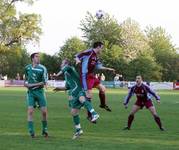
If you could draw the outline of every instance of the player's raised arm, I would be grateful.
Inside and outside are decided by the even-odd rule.
[[[80,52],[75,55],[75,59],[76,63],[77,64],[81,63],[82,58],[86,56],[89,56],[91,53],[91,49],[90,49],[88,50],[87,50]]]
[[[79,57],[75,57],[76,65],[81,63],[81,59],[80,61]]]

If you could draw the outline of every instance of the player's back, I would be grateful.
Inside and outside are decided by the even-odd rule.
[[[86,50],[76,55],[81,61],[81,73],[93,73],[94,70],[96,66],[96,64],[98,60],[96,53],[92,50],[94,49],[89,49],[87,50]]]
[[[77,72],[74,67],[68,65],[66,66],[65,66],[62,70],[64,74],[66,83],[67,83],[71,90],[82,90],[82,86],[81,85],[79,76]]]

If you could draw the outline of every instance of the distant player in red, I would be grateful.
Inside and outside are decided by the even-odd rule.
[[[80,64],[80,75],[83,89],[86,91],[86,95],[88,100],[91,101],[92,95],[92,88],[96,88],[99,90],[99,94],[100,102],[101,102],[100,107],[106,109],[107,111],[111,111],[111,110],[106,104],[105,90],[105,86],[100,83],[99,79],[96,78],[94,72],[95,69],[99,69],[113,71],[115,70],[111,68],[104,67],[99,60],[98,55],[102,51],[103,45],[103,43],[101,42],[95,42],[93,46],[93,48],[86,50],[77,54],[75,59],[77,64],[81,63]],[[88,117],[90,118],[90,113],[88,113]]]
[[[136,83],[135,85],[131,87],[127,96],[125,99],[124,104],[125,108],[127,108],[129,101],[133,94],[135,94],[137,98],[137,99],[134,105],[133,106],[131,111],[128,117],[128,122],[127,127],[123,128],[126,130],[130,130],[132,122],[134,118],[135,113],[139,110],[143,108],[145,106],[150,111],[154,118],[161,131],[164,131],[164,127],[163,129],[162,124],[160,118],[157,114],[155,107],[152,102],[151,98],[151,94],[156,99],[159,104],[160,102],[160,97],[148,86],[143,83],[142,78],[141,76],[137,76],[136,79]]]

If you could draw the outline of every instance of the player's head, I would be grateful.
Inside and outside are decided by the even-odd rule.
[[[38,52],[34,52],[36,53],[32,53],[30,57],[32,62],[35,64],[39,64],[40,62],[40,56]]]
[[[103,48],[104,44],[101,42],[96,42],[93,44],[93,48],[96,53],[99,54]]]
[[[142,76],[141,75],[137,75],[136,78],[136,82],[139,86],[141,84],[143,80],[142,81]]]
[[[70,65],[70,61],[68,59],[64,59],[61,64],[61,68],[62,68],[67,65]]]

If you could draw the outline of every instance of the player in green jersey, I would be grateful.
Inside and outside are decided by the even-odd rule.
[[[33,117],[35,102],[37,101],[38,105],[39,104],[42,116],[42,134],[44,137],[48,137],[47,126],[47,104],[45,95],[44,90],[44,85],[45,87],[48,79],[48,76],[46,67],[40,64],[40,58],[39,53],[33,53],[31,56],[31,58],[32,64],[27,65],[25,68],[25,79],[24,86],[27,87],[28,91],[27,92],[27,104],[28,108],[27,112],[28,128],[30,134],[33,139],[35,136],[34,128]]]
[[[86,100],[86,96],[84,91],[83,90],[81,85],[79,76],[74,67],[73,67],[69,65],[69,62],[66,58],[64,61],[63,59],[61,66],[61,71],[56,75],[59,75],[64,74],[66,85],[65,87],[58,87],[54,89],[54,91],[67,90],[68,90],[69,100],[69,105],[71,109],[71,113],[73,117],[73,121],[75,126],[75,133],[73,137],[73,139],[75,139],[79,137],[83,132],[81,128],[80,122],[79,111],[83,105],[92,115],[92,120],[90,121],[96,121],[99,117],[99,116],[95,111],[92,106],[90,102]]]

